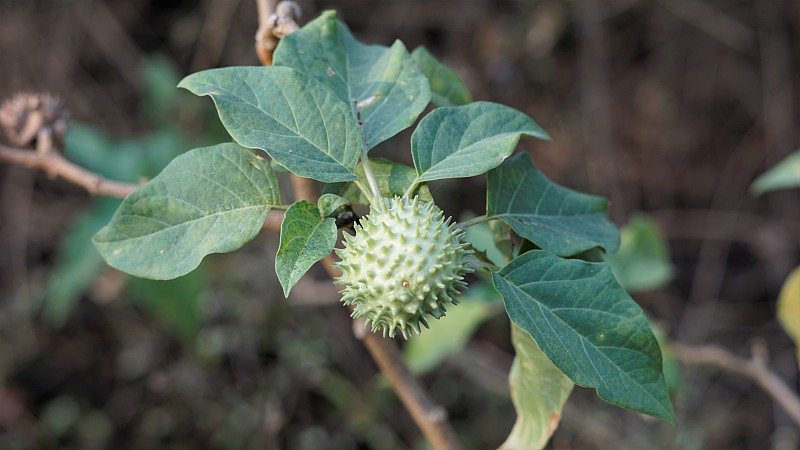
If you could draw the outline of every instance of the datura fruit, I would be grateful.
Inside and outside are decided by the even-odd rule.
[[[464,239],[464,232],[448,219],[444,219],[442,211],[432,203],[414,199],[396,197],[375,199],[372,203],[370,214],[362,218],[355,228],[355,235],[345,234],[344,248],[335,250],[342,260],[336,264],[342,275],[335,281],[342,286],[342,303],[353,306],[353,318],[364,317],[366,325],[374,332],[381,329],[384,336],[394,337],[397,329],[406,338],[413,332],[420,333],[420,324],[428,327],[426,316],[437,318],[445,316],[445,303],[458,304],[457,296],[466,285],[463,275],[474,270],[468,266],[466,257],[472,253]]]

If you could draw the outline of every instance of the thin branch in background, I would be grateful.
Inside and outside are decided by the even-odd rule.
[[[732,246],[732,240],[738,221],[738,214],[746,200],[739,196],[730,196],[730,192],[735,192],[739,181],[743,177],[742,170],[746,170],[745,155],[750,147],[750,142],[757,136],[755,127],[751,127],[732,152],[719,173],[709,211],[727,209],[733,213],[720,231],[728,238],[720,240],[703,239],[695,266],[690,291],[676,333],[679,339],[689,341],[703,341],[710,331],[709,326],[713,321],[718,300],[728,268],[726,261]],[[707,212],[708,219],[702,228],[708,236],[712,233],[709,228],[712,212]]]
[[[754,49],[755,33],[753,29],[728,15],[723,11],[701,0],[657,0],[661,6],[723,44],[737,51],[747,54],[752,54]]]
[[[92,41],[110,62],[115,65],[119,74],[129,85],[134,87],[139,86],[140,81],[137,70],[144,58],[138,47],[125,30],[125,26],[121,24],[109,7],[108,3],[103,1],[92,1],[90,2],[79,2],[79,11],[76,16]]]
[[[200,34],[190,66],[191,72],[195,72],[216,66],[219,62],[229,34],[233,17],[241,0],[229,0],[227,1],[215,1],[211,2]]]
[[[316,203],[317,196],[317,188],[313,180],[297,176],[293,174],[290,177],[293,192],[296,200],[305,200]]]
[[[728,372],[737,374],[753,381],[767,393],[777,404],[781,406],[796,424],[800,427],[800,399],[797,394],[790,389],[783,380],[767,368],[766,347],[762,344],[753,345],[753,356],[749,359],[741,358],[722,348],[714,346],[691,346],[674,342],[671,346],[679,360],[686,364],[711,365]]]
[[[614,121],[610,89],[609,68],[609,46],[603,19],[605,9],[604,2],[587,1],[578,8],[581,28],[580,62],[581,84],[581,105],[583,120],[585,148],[590,149],[590,154],[596,154],[597,158],[591,162],[597,166],[588,171],[589,181],[596,192],[606,192],[611,201],[610,216],[615,219],[620,220],[624,212],[631,210],[627,205],[637,202],[629,200],[620,183],[619,157],[616,150],[620,146],[615,142],[614,131]]]
[[[138,188],[138,184],[123,183],[107,179],[98,174],[86,170],[70,162],[57,153],[43,154],[22,149],[13,148],[0,145],[0,160],[9,162],[32,169],[42,170],[52,177],[59,177],[84,188],[91,194],[120,198],[124,198]]]

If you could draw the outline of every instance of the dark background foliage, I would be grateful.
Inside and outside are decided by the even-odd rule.
[[[652,215],[668,239],[676,276],[667,288],[635,297],[671,339],[689,343],[717,343],[745,356],[756,339],[768,344],[771,367],[797,389],[798,372],[792,344],[775,321],[775,300],[783,279],[800,261],[800,195],[795,189],[754,198],[747,191],[754,177],[798,147],[800,4],[786,0],[623,0],[611,1],[503,0],[300,1],[306,22],[325,9],[335,8],[362,41],[387,44],[398,37],[410,49],[423,44],[461,75],[477,99],[504,103],[530,114],[554,137],[551,143],[525,139],[520,148],[531,152],[544,173],[561,184],[610,198],[612,219],[620,226],[640,210]],[[72,221],[98,203],[79,188],[22,168],[0,165],[0,448],[421,448],[419,434],[352,333],[346,311],[332,302],[337,293],[315,269],[289,301],[283,299],[272,266],[278,238],[266,233],[237,253],[211,257],[199,274],[164,286],[135,281],[106,268],[61,322],[46,319],[48,289]],[[154,82],[153,61],[173,67],[179,76],[211,67],[258,64],[252,41],[257,26],[255,1],[46,1],[0,0],[0,99],[25,90],[53,92],[63,98],[76,121],[107,133],[117,143],[108,150],[175,155],[193,143],[223,140],[206,103]],[[747,381],[704,368],[687,368],[675,397],[677,428],[608,406],[587,390],[576,389],[551,445],[555,448],[797,448],[800,432],[771,400]],[[467,448],[496,448],[510,429],[515,418],[504,381],[512,357],[507,320],[498,316],[482,326],[467,348],[422,379],[448,411]],[[485,177],[434,184],[433,193],[449,214],[483,210]],[[409,161],[407,134],[378,150],[378,155]],[[178,141],[140,143],[178,123]],[[109,165],[129,163],[111,158]]]

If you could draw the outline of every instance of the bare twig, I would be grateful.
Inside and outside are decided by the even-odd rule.
[[[284,215],[284,211],[272,210],[268,212],[263,228],[273,231],[280,232],[281,224],[283,220]]]
[[[659,0],[658,2],[663,8],[667,9],[677,16],[690,23],[713,38],[725,45],[737,51],[748,54],[753,53],[753,44],[755,40],[755,33],[753,29],[728,15],[723,11],[702,0]]]
[[[368,350],[382,372],[386,377],[402,402],[433,448],[439,450],[449,449],[453,450],[461,448],[456,436],[448,421],[447,411],[439,405],[434,404],[405,364],[395,344],[391,341],[373,333],[365,333],[363,341]]]
[[[140,186],[137,184],[123,183],[107,179],[98,174],[91,172],[72,163],[56,152],[49,152],[45,153],[9,147],[0,145],[0,161],[7,161],[28,168],[41,170],[54,177],[60,177],[87,190],[90,194],[121,198],[125,197]]]
[[[316,203],[317,196],[317,189],[313,180],[311,179],[300,177],[293,174],[290,176],[293,192],[296,200],[305,200]]]
[[[589,171],[590,182],[597,191],[605,190],[611,201],[611,218],[621,218],[623,212],[630,209],[626,206],[632,202],[626,197],[626,191],[621,188],[619,169],[619,157],[615,150],[618,146],[613,135],[614,121],[610,90],[608,42],[607,35],[602,19],[606,7],[604,3],[591,1],[580,4],[580,24],[582,28],[580,61],[581,65],[581,106],[584,122],[586,147],[596,149],[600,157],[592,162],[599,167]]]
[[[765,349],[754,345],[753,356],[749,359],[741,358],[722,348],[714,346],[692,346],[675,343],[672,347],[677,357],[685,364],[711,365],[747,378],[756,383],[760,387],[778,404],[783,408],[796,424],[800,427],[800,397],[788,387],[783,380],[773,373],[766,365]]]
[[[231,26],[232,21],[240,0],[222,1],[210,2],[209,7],[190,66],[193,72],[216,66],[220,60]]]
[[[131,86],[138,86],[140,81],[137,70],[144,57],[136,44],[127,33],[125,25],[120,22],[109,7],[107,2],[96,1],[76,3],[79,7],[77,17],[90,38],[107,59],[116,66],[120,76]]]

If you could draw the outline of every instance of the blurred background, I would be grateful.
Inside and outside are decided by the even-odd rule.
[[[746,357],[754,341],[767,345],[770,367],[796,391],[799,385],[794,345],[776,322],[775,300],[789,271],[800,263],[800,192],[789,190],[754,196],[747,191],[753,179],[799,147],[800,3],[787,0],[625,0],[609,1],[507,0],[300,0],[304,24],[325,9],[336,9],[362,42],[386,44],[401,38],[410,50],[422,44],[459,74],[477,99],[503,103],[528,113],[554,137],[552,142],[523,140],[519,149],[531,152],[544,174],[563,185],[610,198],[612,219],[621,227],[633,221],[667,243],[658,281],[635,288],[635,297],[667,339],[690,344],[717,344]],[[273,272],[278,236],[267,231],[235,254],[210,256],[196,272],[168,283],[134,279],[105,266],[88,240],[117,207],[117,200],[90,197],[81,187],[6,163],[0,164],[0,449],[76,448],[369,449],[426,448],[421,436],[353,333],[347,311],[336,303],[336,290],[316,266],[285,300]],[[111,178],[132,182],[155,175],[172,157],[191,148],[228,140],[209,103],[173,87],[186,74],[213,67],[259,64],[253,47],[257,21],[255,0],[181,1],[0,0],[0,100],[22,91],[48,91],[61,97],[71,112],[66,157]],[[791,449],[800,447],[800,431],[771,399],[749,381],[707,367],[679,366],[665,355],[678,425],[672,426],[605,404],[590,390],[575,388],[551,448]],[[505,379],[513,357],[508,321],[491,290],[476,283],[457,330],[429,346],[406,345],[406,355],[436,400],[446,407],[466,448],[496,448],[515,422]],[[448,214],[459,217],[483,213],[485,176],[432,185],[433,194]],[[377,155],[410,162],[407,133],[376,149]]]

